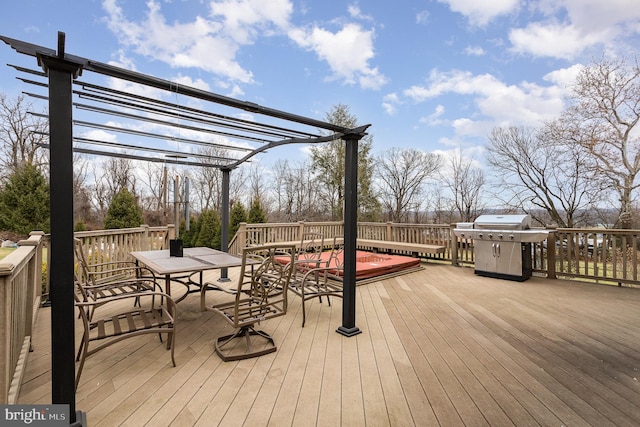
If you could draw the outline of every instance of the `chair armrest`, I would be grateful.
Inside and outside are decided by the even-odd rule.
[[[171,296],[163,292],[153,291],[147,292],[140,292],[117,295],[103,298],[99,300],[89,301],[76,301],[75,305],[82,308],[89,307],[96,305],[103,305],[107,303],[112,302],[130,299],[145,298],[156,296],[166,301],[167,309],[172,316],[175,316],[176,306],[175,302]]]
[[[110,268],[103,268],[97,269],[94,267],[99,267],[113,265],[119,265],[119,263],[105,263],[101,264],[93,264],[88,267],[87,275],[92,276],[94,280],[103,279],[109,280],[108,279],[113,276],[116,280],[123,277],[128,276],[139,278],[152,278],[154,281],[156,278],[155,274],[148,268],[144,266],[139,266],[134,264],[130,266],[121,266]]]
[[[326,280],[335,280],[342,281],[342,276],[337,272],[344,271],[344,267],[326,266],[311,269],[305,272],[301,280],[304,284],[307,281],[309,276],[311,275],[315,276],[311,279],[315,282],[317,277],[319,276]]]
[[[119,279],[115,279],[110,281],[98,282],[94,284],[90,284],[93,282],[83,283],[79,284],[84,288],[90,290],[95,290],[107,288],[111,288],[122,287],[128,285],[135,285],[141,282],[152,282],[154,289],[156,288],[162,290],[158,282],[155,278],[147,277],[128,277],[130,278]]]

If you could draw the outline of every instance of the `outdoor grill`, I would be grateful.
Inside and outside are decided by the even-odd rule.
[[[532,260],[531,243],[545,240],[548,236],[548,231],[530,229],[531,219],[529,215],[481,215],[472,223],[457,223],[454,233],[460,238],[474,239],[475,273],[480,275],[519,281],[527,280],[532,275]]]

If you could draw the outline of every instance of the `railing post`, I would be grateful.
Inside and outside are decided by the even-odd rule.
[[[37,308],[33,306],[37,295],[41,294],[42,284],[42,261],[41,244],[40,246],[42,231],[39,235],[34,232],[29,239],[19,241],[17,245],[25,247],[29,246],[34,247],[35,252],[33,257],[30,260],[28,266],[26,297],[27,305],[25,315],[25,335],[31,336],[32,332],[34,312]]]
[[[175,233],[175,225],[173,224],[168,224],[167,226],[168,230],[167,235],[166,247],[168,248],[169,244],[168,245],[168,240],[173,239],[175,239],[176,234]]]
[[[305,222],[303,221],[298,221],[298,235],[296,240],[301,240],[303,235],[304,235]]]
[[[454,232],[453,233],[454,227],[455,229],[457,225],[455,223],[451,223],[449,229],[450,237],[449,242],[450,240],[451,252],[451,261],[453,266],[459,266],[458,255],[458,239]]]
[[[555,227],[547,227],[547,229],[553,230],[548,234],[547,241],[547,245],[546,249],[547,255],[547,278],[553,279],[557,279],[556,272],[556,240]]]
[[[12,295],[11,276],[14,266],[10,263],[0,263],[0,320],[0,358],[0,404],[4,404],[8,403],[8,394],[12,376],[11,356],[12,342],[12,327],[11,316],[12,312],[11,305]]]
[[[150,240],[149,229],[149,225],[143,224],[141,227],[143,232],[142,233],[142,239],[140,243],[140,249],[138,250],[146,251],[151,249]]]
[[[43,286],[44,284],[42,278],[43,251],[43,249],[45,242],[45,233],[42,231],[32,231],[29,236],[39,236],[34,238],[30,238],[30,241],[37,241],[36,245],[37,245],[35,257],[36,257],[36,265],[40,274],[36,276],[35,290],[34,298],[38,298],[39,301],[42,296]]]
[[[247,223],[245,222],[241,222],[237,231],[237,236],[236,243],[237,245],[241,245],[243,246],[239,246],[235,253],[241,253],[241,249],[248,246],[247,235]]]
[[[387,222],[386,225],[386,231],[385,240],[388,241],[393,241],[393,231],[392,222]]]

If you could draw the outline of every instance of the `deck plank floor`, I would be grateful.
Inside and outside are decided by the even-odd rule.
[[[428,426],[505,426],[509,425],[640,426],[640,290],[534,277],[522,283],[476,276],[471,269],[424,263],[424,270],[358,286],[356,323],[363,333],[348,339],[334,332],[341,324],[341,299],[309,303],[306,326],[302,328],[301,302],[291,294],[289,314],[261,325],[277,340],[278,352],[253,359],[224,363],[214,354],[214,338],[231,330],[215,313],[199,311],[199,294],[190,295],[178,304],[179,316],[175,355],[177,367],[172,367],[167,349],[153,334],[129,339],[88,358],[77,393],[76,408],[85,412],[90,426],[209,426],[213,425]],[[50,403],[50,308],[39,312],[19,400],[23,404]],[[208,301],[221,301],[231,296],[220,292],[208,292]],[[219,273],[209,272],[207,280],[215,280]],[[229,276],[235,278],[236,270],[230,269]]]

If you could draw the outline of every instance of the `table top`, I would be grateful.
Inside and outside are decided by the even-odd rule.
[[[162,275],[166,275],[175,273],[194,272],[221,268],[234,267],[242,265],[242,257],[206,247],[196,247],[194,248],[185,248],[183,251],[184,257],[172,257],[169,250],[136,251],[130,253],[135,259],[157,274]]]

